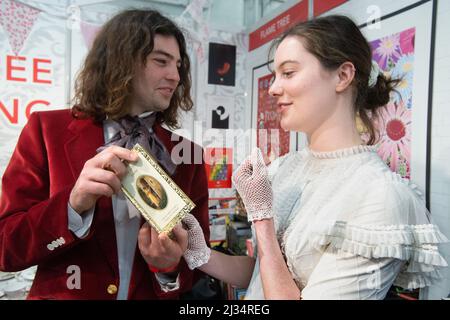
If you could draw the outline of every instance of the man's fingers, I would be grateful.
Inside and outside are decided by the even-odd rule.
[[[130,160],[123,159],[111,150],[108,152],[104,151],[97,155],[95,159],[95,167],[115,173],[120,179],[127,173],[126,162],[133,162]],[[134,153],[126,149],[122,148],[118,147],[118,148],[122,149],[121,152],[125,152],[122,150],[127,150],[127,153]]]
[[[167,233],[163,232],[159,234],[158,233],[154,228],[151,228],[151,239],[154,245],[155,244],[159,244],[159,250],[163,252],[169,252],[167,251],[173,248],[173,242],[169,237]]]
[[[104,159],[99,160],[99,167],[102,169],[110,171],[117,175],[120,178],[124,176],[127,172],[127,170],[126,166],[117,156],[112,154],[108,154]]]
[[[150,227],[151,231],[151,239],[153,243],[158,243],[159,241],[159,237],[158,233],[154,228]]]
[[[174,248],[174,244],[175,246],[176,242],[169,238],[168,234],[164,232],[158,235],[158,239],[161,246],[166,252],[171,252]]]
[[[117,175],[111,172],[103,170],[97,168],[93,168],[87,175],[87,176],[90,181],[99,183],[104,184],[108,186],[112,189],[113,189],[115,193],[119,192],[121,188],[121,184],[119,178]]]
[[[166,233],[162,233],[159,235],[159,239],[161,246],[165,252],[177,252],[182,255],[186,250],[188,245],[188,234],[186,230],[179,224],[172,229],[173,236],[172,238]]]
[[[139,231],[138,236],[138,240],[140,248],[149,248],[152,242],[151,233],[151,229],[148,223],[144,223],[144,224]]]
[[[79,193],[91,195],[98,197],[103,196],[110,197],[114,194],[115,190],[109,185],[105,183],[96,181],[94,180],[86,180],[79,182],[79,183],[77,187]]]
[[[110,146],[99,153],[99,154],[112,153],[120,159],[133,162],[138,160],[138,156],[135,152],[125,148],[117,146]]]
[[[183,252],[187,249],[188,243],[188,234],[187,230],[185,230],[181,224],[179,224],[175,226],[173,230],[172,230],[177,242],[179,246],[181,246]]]
[[[184,234],[187,234],[187,232],[179,222],[172,230],[172,231],[176,239],[177,239],[184,236]]]

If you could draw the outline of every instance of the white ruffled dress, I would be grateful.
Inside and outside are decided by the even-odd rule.
[[[431,221],[424,203],[424,196],[415,185],[390,170],[377,154],[373,146],[356,146],[332,152],[315,152],[308,149],[286,155],[271,164],[269,170],[274,196],[275,224],[280,245],[285,256],[287,265],[295,281],[302,292],[302,299],[383,299],[393,284],[407,289],[420,288],[429,285],[441,277],[441,268],[447,267],[447,263],[439,252],[438,244],[449,241]],[[245,299],[264,299],[258,260]]]

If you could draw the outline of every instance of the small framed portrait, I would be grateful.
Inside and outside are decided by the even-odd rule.
[[[182,191],[151,155],[146,152],[138,143],[131,149],[139,155],[139,161],[127,164],[128,173],[122,180],[122,190],[128,199],[137,209],[152,227],[156,229],[158,233],[165,232],[170,232],[174,226],[182,220],[195,206],[191,199]]]
[[[142,200],[148,205],[154,209],[158,210],[162,210],[166,207],[168,202],[167,199],[167,193],[159,182],[154,177],[147,175],[142,175],[137,178],[136,182],[136,186],[139,194]]]

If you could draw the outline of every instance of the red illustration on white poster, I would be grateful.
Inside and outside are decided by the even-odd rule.
[[[283,130],[280,126],[280,115],[276,111],[276,103],[275,98],[271,97],[268,93],[272,76],[271,74],[258,78],[258,97],[257,120],[257,147],[259,147],[264,155],[271,161],[289,152],[290,138],[290,132]]]

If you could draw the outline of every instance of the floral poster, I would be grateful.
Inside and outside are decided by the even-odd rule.
[[[401,32],[393,34],[371,42],[373,60],[377,62],[381,70],[390,77],[402,79],[395,92],[391,95],[391,99],[385,108],[381,110],[377,124],[380,135],[378,153],[391,169],[406,178],[410,178],[411,145],[412,103],[413,91],[412,93],[414,63],[415,28],[410,28]]]
[[[379,154],[389,167],[403,177],[411,180],[425,191],[427,205],[429,205],[431,122],[431,113],[433,80],[432,76],[433,54],[435,43],[434,26],[437,22],[433,17],[433,9],[437,4],[432,0],[419,2],[381,17],[375,25],[367,23],[359,27],[371,45],[373,59],[385,75],[401,80],[387,105],[380,109],[376,123],[380,135],[377,150]]]

